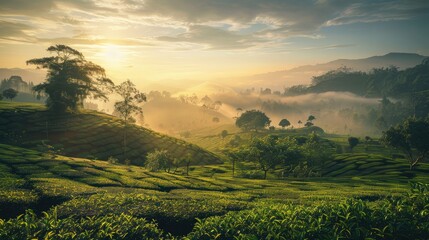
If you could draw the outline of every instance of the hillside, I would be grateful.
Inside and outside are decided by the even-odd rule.
[[[69,113],[62,115],[53,115],[46,111],[45,107],[40,104],[18,103],[1,101],[0,106],[0,143],[22,146],[35,149],[43,147],[42,141],[53,146],[63,154],[67,156],[107,160],[110,156],[125,161],[123,154],[123,126],[119,118],[97,112],[86,110],[77,114]],[[144,163],[146,154],[157,149],[166,149],[174,158],[180,158],[189,154],[193,157],[192,164],[207,164],[220,163],[219,158],[213,154],[187,142],[154,132],[145,128],[133,125],[129,127],[127,137],[128,146],[127,151],[127,157],[134,164],[140,165]]]
[[[425,56],[413,53],[389,53],[381,56],[372,56],[367,58],[357,59],[339,59],[324,63],[309,65],[299,66],[291,69],[265,73],[255,75],[242,78],[242,81],[235,81],[233,82],[241,87],[268,87],[274,89],[282,89],[286,86],[287,87],[300,84],[309,84],[313,76],[317,76],[338,68],[345,66],[355,71],[362,71],[367,72],[374,68],[397,66],[400,70],[413,67],[421,63]]]

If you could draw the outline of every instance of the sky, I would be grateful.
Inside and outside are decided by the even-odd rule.
[[[163,86],[179,86],[183,85],[288,69],[301,65],[321,63],[341,58],[354,59],[386,54],[390,52],[410,52],[429,56],[428,40],[429,36],[429,0],[368,0],[364,1],[340,0],[131,0],[0,0],[0,68],[31,68],[24,63],[29,59],[47,56],[46,48],[55,44],[66,44],[83,53],[86,58],[105,68],[108,76],[118,83],[129,79],[143,87],[148,84]]]

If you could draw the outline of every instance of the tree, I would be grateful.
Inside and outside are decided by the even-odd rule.
[[[426,158],[429,151],[429,119],[423,119],[409,118],[401,124],[399,124],[394,127],[392,127],[383,133],[381,140],[385,145],[393,147],[402,151],[405,155],[410,165],[410,170],[420,162]]]
[[[18,91],[12,88],[7,88],[9,89],[4,90],[2,94],[5,98],[11,100],[17,96],[18,92]]]
[[[3,96],[4,95],[0,94],[0,101],[3,100]]]
[[[228,134],[228,131],[226,130],[222,130],[221,134],[220,135],[223,140]]]
[[[74,111],[81,107],[85,98],[90,97],[102,99],[106,101],[107,97],[106,95],[110,90],[114,83],[105,76],[105,70],[101,67],[85,59],[82,53],[72,48],[65,45],[56,45],[48,48],[47,51],[55,55],[50,57],[37,58],[26,61],[27,65],[35,65],[39,68],[47,69],[46,81],[35,86],[33,90],[38,93],[38,98],[44,93],[48,95],[47,104],[48,108],[56,112],[63,112],[67,110]]]
[[[306,141],[302,146],[303,153],[307,160],[308,165],[311,167],[316,166],[320,166],[323,168],[325,162],[330,159],[333,153],[332,148],[323,143],[322,138],[320,137],[315,133],[310,133]]]
[[[274,169],[278,165],[284,163],[291,160],[290,154],[292,149],[295,149],[297,143],[288,138],[280,138],[277,136],[271,135],[267,135],[266,137],[253,139],[248,148],[247,153],[247,160],[253,161],[257,163],[262,171],[264,171],[264,179],[266,179],[268,171]]]
[[[355,137],[349,137],[348,140],[349,145],[351,152],[353,149],[353,148],[359,144],[359,139]]]
[[[308,116],[307,122],[311,122],[315,120],[316,119],[313,115],[309,115],[309,118]]]
[[[306,122],[304,126],[306,127],[310,127],[314,125],[312,122],[308,121],[309,122]]]
[[[134,122],[133,114],[138,113],[142,113],[142,108],[138,104],[146,100],[146,96],[138,90],[136,89],[134,84],[129,80],[127,80],[114,88],[115,92],[120,95],[124,99],[121,101],[115,102],[114,106],[115,110],[119,113],[124,123],[124,133],[123,137],[124,159],[126,159],[127,147],[127,128],[129,122]]]
[[[163,170],[167,172],[169,172],[171,168],[172,164],[172,160],[167,151],[168,150],[156,150],[147,154],[145,163],[145,167],[151,171],[156,171]]]
[[[302,121],[300,119],[298,122],[299,127],[302,123]]]
[[[244,148],[239,148],[235,147],[235,148],[226,149],[224,152],[225,155],[228,156],[230,161],[231,161],[232,167],[232,174],[233,178],[235,176],[235,172],[236,162],[242,160],[244,160],[249,154],[248,149]]]
[[[250,130],[254,130],[257,131],[258,129],[262,129],[270,125],[271,120],[262,112],[257,110],[250,110],[245,112],[236,120],[236,126],[246,131]]]
[[[283,119],[279,122],[279,126],[280,126],[284,129],[286,127],[290,126],[291,124],[290,123],[287,119]]]

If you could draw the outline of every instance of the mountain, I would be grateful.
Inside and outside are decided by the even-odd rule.
[[[344,66],[355,71],[368,71],[374,68],[379,68],[383,67],[396,66],[401,70],[415,66],[421,63],[426,56],[413,53],[389,53],[382,56],[376,56],[360,59],[340,59],[324,63],[313,65],[306,65],[286,70],[264,73],[241,78],[236,81],[228,81],[231,82],[235,82],[234,87],[266,87],[279,90],[283,90],[283,88],[301,84],[310,84],[313,76],[317,76]]]

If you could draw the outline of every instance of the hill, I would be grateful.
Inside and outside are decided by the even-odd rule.
[[[345,66],[355,71],[362,71],[367,72],[374,68],[378,68],[394,66],[399,67],[399,69],[404,69],[416,66],[422,62],[426,57],[415,53],[389,53],[381,56],[372,56],[367,58],[357,59],[339,59],[324,63],[312,65],[307,65],[296,67],[291,69],[259,74],[242,78],[242,81],[233,81],[238,85],[242,83],[242,87],[269,87],[269,88],[282,90],[285,86],[288,87],[300,84],[309,84],[313,76],[317,76],[338,68]]]
[[[67,113],[63,115],[54,115],[49,113],[43,105],[39,104],[6,102],[2,101],[0,105],[0,142],[35,149],[43,147],[42,141],[46,144],[52,145],[64,155],[76,157],[83,157],[106,160],[111,156],[124,162],[123,147],[123,125],[120,119],[112,116],[89,110],[84,110],[80,113]],[[127,157],[134,164],[140,165],[144,163],[146,154],[157,149],[166,149],[174,158],[180,158],[190,154],[192,158],[192,164],[207,164],[220,163],[219,158],[213,154],[187,142],[154,132],[145,128],[134,125],[127,130],[128,145],[127,150]]]

